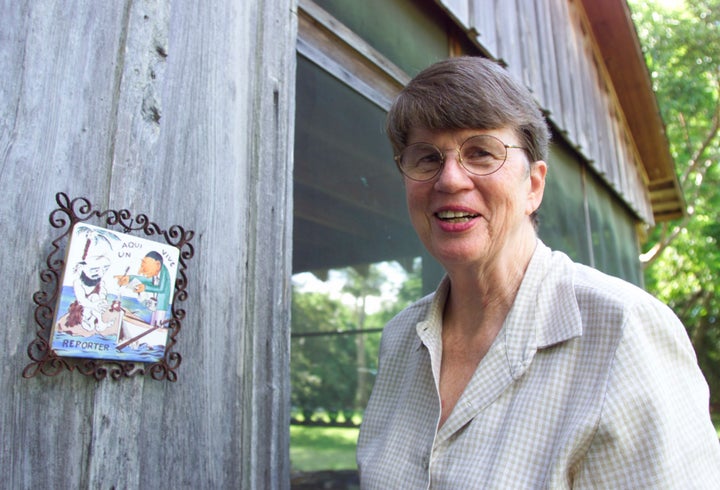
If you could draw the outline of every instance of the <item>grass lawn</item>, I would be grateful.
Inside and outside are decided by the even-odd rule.
[[[292,471],[311,471],[357,469],[355,458],[356,444],[359,428],[319,427],[290,425],[290,454]]]
[[[290,425],[290,454],[292,470],[304,472],[312,471],[357,469],[355,458],[356,445],[359,429],[353,428],[323,427]],[[720,412],[712,415],[712,421],[720,439]]]

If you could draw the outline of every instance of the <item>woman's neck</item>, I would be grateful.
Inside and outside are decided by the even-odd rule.
[[[512,306],[537,243],[536,239],[497,258],[489,265],[452,271],[448,271],[450,282],[450,290],[445,307],[443,319],[444,328],[453,329],[457,328],[465,331],[464,336],[471,336],[479,330],[499,330]]]

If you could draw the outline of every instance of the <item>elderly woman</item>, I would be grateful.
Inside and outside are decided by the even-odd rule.
[[[493,62],[481,58],[461,57],[440,62],[423,71],[402,91],[389,112],[387,129],[404,182],[410,220],[425,247],[442,265],[447,273],[435,293],[408,307],[386,326],[381,344],[379,371],[358,440],[358,461],[362,489],[567,488],[716,488],[720,483],[720,447],[708,413],[708,389],[683,326],[669,309],[637,287],[573,262],[564,254],[550,250],[536,236],[535,214],[543,199],[549,130],[530,93]]]

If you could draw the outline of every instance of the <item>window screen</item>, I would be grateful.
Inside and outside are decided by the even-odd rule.
[[[449,47],[445,18],[431,1],[411,0],[364,0],[360,1],[338,0],[318,0],[314,2],[335,17],[409,75],[413,76],[433,62],[448,57]]]
[[[544,197],[538,214],[540,222],[539,233],[542,240],[551,248],[563,251],[576,261],[590,265],[591,258],[587,235],[587,225],[583,187],[582,169],[569,151],[561,142],[557,142],[552,145],[548,159],[548,167]]]

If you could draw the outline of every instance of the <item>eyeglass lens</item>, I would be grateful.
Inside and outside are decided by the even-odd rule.
[[[487,135],[476,135],[464,141],[459,149],[459,161],[468,172],[477,175],[488,175],[498,170],[505,161],[507,152],[504,143],[495,137]],[[428,180],[438,174],[445,161],[446,156],[437,146],[427,143],[417,143],[407,147],[401,154],[398,161],[401,171],[410,178],[416,180]]]

